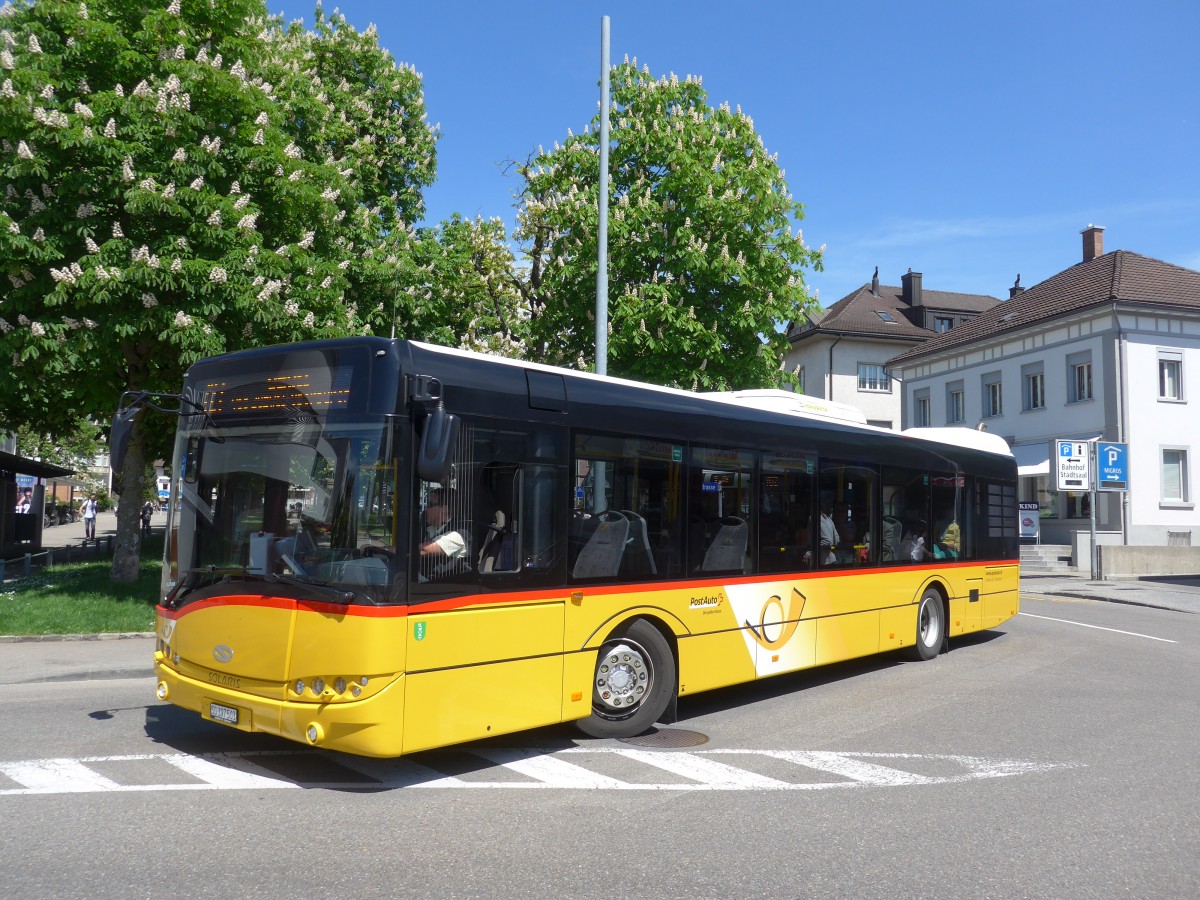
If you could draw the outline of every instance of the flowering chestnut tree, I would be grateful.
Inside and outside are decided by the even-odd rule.
[[[777,326],[802,319],[816,304],[806,291],[803,268],[821,268],[821,252],[807,247],[793,224],[803,218],[803,207],[793,199],[775,154],[767,153],[750,117],[726,104],[712,108],[699,78],[654,77],[627,60],[611,70],[608,252],[610,373],[692,389],[715,390],[755,386],[778,386],[792,376],[779,370],[788,342]],[[518,167],[523,180],[516,236],[531,259],[525,290],[531,313],[531,353],[553,363],[586,368],[593,364],[598,227],[599,115],[588,127]]]
[[[379,48],[373,27],[358,33],[340,15],[326,16],[319,8],[313,30],[268,17],[264,0],[70,0],[20,0],[0,6],[0,356],[7,372],[0,382],[0,421],[24,422],[51,434],[86,416],[107,421],[124,389],[178,390],[184,368],[203,355],[283,341],[388,330],[416,313],[396,303],[397,289],[421,273],[412,258],[424,187],[434,180],[436,129],[426,120],[420,75]],[[141,496],[148,451],[161,451],[174,422],[159,423],[159,441],[139,420],[121,478],[130,496]],[[135,503],[123,505],[112,577],[136,578],[139,543]]]

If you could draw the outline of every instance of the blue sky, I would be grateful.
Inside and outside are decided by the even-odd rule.
[[[423,74],[428,117],[441,125],[437,183],[426,192],[429,225],[457,212],[514,221],[518,178],[504,174],[504,160],[521,159],[591,122],[599,97],[601,16],[610,16],[611,62],[634,56],[654,74],[700,75],[712,104],[740,104],[785,169],[791,191],[806,207],[805,238],[812,246],[826,245],[825,271],[806,276],[825,307],[867,281],[878,264],[882,283],[895,285],[909,268],[924,273],[924,288],[1006,296],[1018,272],[1026,288],[1082,260],[1080,230],[1092,223],[1105,226],[1105,250],[1125,249],[1200,270],[1200,53],[1200,4],[1192,0],[1090,0],[1004,0],[992,4],[965,0],[841,0],[837,2],[646,2],[574,0],[523,3],[381,0],[351,0],[340,8],[357,29],[376,23],[381,45]],[[269,8],[312,26],[314,2],[275,0]]]

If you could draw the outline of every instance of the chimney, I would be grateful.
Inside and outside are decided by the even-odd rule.
[[[909,272],[902,276],[902,298],[904,302],[914,308],[922,306],[922,273],[914,273],[910,267]]]
[[[1010,300],[1014,298],[1026,289],[1020,285],[1020,274],[1018,273],[1013,286],[1009,290],[1009,298]]]
[[[1090,225],[1080,233],[1083,237],[1083,262],[1089,261],[1104,254],[1103,237],[1104,227]]]
[[[878,266],[876,266],[874,272],[871,283],[871,294],[875,296],[879,296],[879,273]]]

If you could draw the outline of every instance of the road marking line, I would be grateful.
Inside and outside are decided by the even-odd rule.
[[[626,789],[632,786],[628,783],[592,772],[582,767],[551,756],[543,755],[535,750],[488,749],[475,751],[473,754],[503,766],[508,769],[534,779],[542,786],[578,789]]]
[[[224,755],[218,763],[211,757],[201,757],[178,754],[160,757],[167,763],[218,789],[248,789],[252,788],[281,789],[298,788],[297,784],[279,778],[258,774],[247,769],[253,764],[242,758]]]
[[[812,751],[767,751],[769,755],[815,770],[845,777],[859,783],[880,786],[893,786],[931,783],[931,779],[911,773],[878,765],[849,757],[841,753]]]
[[[622,749],[617,751],[619,755],[698,782],[700,787],[707,789],[722,790],[786,789],[792,786],[788,783],[734,767],[715,760],[684,752],[669,752]]]
[[[1017,615],[1075,625],[1082,627],[1106,631],[1130,636],[1134,636],[1162,642],[1173,643],[1178,643],[1178,641],[1132,632],[1064,619],[1037,615],[1025,612],[1021,612]]]
[[[79,793],[116,790],[121,786],[84,765],[81,761],[73,759],[45,759],[11,763],[0,763],[0,772],[23,786],[21,793]]]
[[[94,792],[159,792],[314,788],[388,790],[411,788],[438,789],[574,789],[677,792],[731,790],[791,791],[948,784],[1073,768],[1075,764],[931,754],[730,749],[687,752],[665,752],[601,746],[568,748],[478,748],[459,751],[534,779],[530,781],[475,781],[449,775],[410,760],[335,759],[327,754],[323,758],[376,780],[374,784],[348,785],[342,782],[291,780],[255,765],[255,757],[312,756],[306,751],[277,751],[191,755],[178,753],[0,762],[0,777],[22,785],[16,788],[0,787],[0,796]],[[191,784],[117,784],[84,764],[132,761],[164,762],[198,779]],[[567,755],[584,759],[603,753],[684,777],[686,782],[657,783],[625,782],[560,758]],[[771,758],[848,778],[844,781],[783,781],[717,761],[716,757]],[[962,767],[960,773],[924,775],[871,762],[899,760],[911,766],[952,762]],[[472,767],[469,771],[486,775],[486,767]]]

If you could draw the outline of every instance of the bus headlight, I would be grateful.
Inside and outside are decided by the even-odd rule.
[[[160,681],[157,685],[156,691],[156,695],[159,700],[167,700],[169,693],[168,685],[164,682]]]
[[[323,738],[323,728],[317,723],[310,723],[306,728],[306,737],[311,744],[318,744]]]

